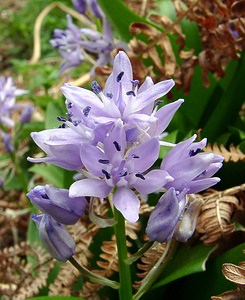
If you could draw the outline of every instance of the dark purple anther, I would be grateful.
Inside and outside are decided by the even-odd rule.
[[[83,111],[84,116],[87,117],[91,109],[91,108],[92,107],[88,106],[84,108]]]
[[[121,151],[121,146],[117,143],[119,142],[114,141],[113,143],[117,151]]]
[[[119,73],[116,80],[118,81],[116,82],[120,82],[124,74],[124,72],[123,71]]]
[[[100,85],[96,82],[98,81],[93,81],[91,85],[92,87],[92,91],[93,89],[94,93],[98,94],[102,91]]]
[[[130,91],[126,92],[126,95],[129,95],[127,96],[131,95],[135,97],[136,96],[134,92],[135,91]]]

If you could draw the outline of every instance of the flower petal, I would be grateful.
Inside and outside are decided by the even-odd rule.
[[[70,186],[69,191],[69,197],[91,196],[102,198],[103,198],[107,197],[110,192],[112,188],[107,185],[105,181],[97,179],[86,178],[81,180],[77,181]]]
[[[140,202],[139,200],[133,192],[133,191],[129,189],[126,187],[119,187],[113,196],[113,203],[117,209],[121,212],[125,219],[132,223],[136,222],[138,220],[139,216],[139,212]]]
[[[155,241],[164,242],[172,238],[180,215],[179,206],[179,202],[182,202],[182,199],[178,199],[176,195],[176,191],[172,188],[171,188],[162,196],[154,209],[150,215],[146,229],[146,233],[151,241]]]
[[[172,103],[165,105],[158,110],[154,115],[157,119],[158,117],[158,125],[156,131],[156,136],[160,135],[167,127],[172,119],[175,113],[184,101],[183,99],[180,99]]]
[[[153,138],[131,150],[128,155],[127,164],[127,168],[133,172],[136,173],[145,171],[152,166],[157,159],[158,158],[159,150],[160,147],[159,142],[157,139]]]
[[[132,112],[136,112],[142,109],[161,97],[165,95],[171,90],[175,83],[172,79],[168,80],[165,80],[160,82],[138,94],[137,97],[131,106],[131,110]]]
[[[162,187],[168,182],[173,180],[173,179],[166,171],[160,170],[152,170],[142,177],[145,179],[142,179],[138,177],[135,178],[137,178],[136,180],[132,185],[137,191],[143,194],[147,194],[152,193],[156,191]]]
[[[109,162],[107,158],[103,152],[95,146],[88,144],[84,144],[81,148],[81,159],[83,163],[86,168],[92,175],[99,176],[103,176],[102,170],[104,167],[106,165],[102,163],[105,163],[109,164]]]
[[[211,177],[213,178],[208,178],[197,180],[192,181],[189,185],[189,189],[188,193],[190,194],[197,193],[201,191],[205,190],[210,187],[220,182],[220,178],[218,177]]]

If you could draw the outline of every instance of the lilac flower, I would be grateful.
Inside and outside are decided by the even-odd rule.
[[[2,138],[5,148],[8,153],[12,153],[14,151],[14,147],[12,141],[12,137],[10,133],[5,133],[4,131],[0,130],[0,135],[1,133]]]
[[[70,198],[68,194],[69,190],[56,188],[48,185],[44,186],[37,186],[30,191],[27,195],[33,204],[40,208],[42,212],[50,216],[60,223],[68,225],[71,224],[75,224],[78,220],[84,213],[85,208],[87,204],[86,198],[82,197],[78,197]]]
[[[47,155],[47,157],[35,158],[28,157],[27,160],[31,162],[48,162],[68,170],[77,170],[81,169],[83,165],[80,156],[80,146],[82,142],[81,136],[74,131],[69,128],[61,128],[57,129],[50,129],[39,132],[32,132],[31,135],[32,138],[35,142]]]
[[[181,242],[186,242],[193,234],[195,230],[197,222],[201,207],[202,202],[200,199],[196,198],[194,199],[190,199],[184,212],[175,231],[174,236],[175,239]]]
[[[34,107],[30,104],[26,105],[25,105],[22,111],[20,118],[21,123],[24,124],[29,123],[31,119],[32,115],[34,111]]]
[[[49,216],[44,214],[42,215],[32,215],[32,218],[38,227],[40,238],[48,252],[55,258],[60,261],[64,262],[68,260],[72,256],[75,254],[75,243],[74,241],[63,225],[57,222]]]
[[[96,0],[72,0],[73,5],[74,7],[79,13],[84,14],[87,9],[96,17],[100,19],[104,18],[105,16],[101,8],[98,4]]]
[[[204,139],[199,142],[193,143],[196,138],[196,134],[190,138],[184,141],[179,143],[166,155],[161,164],[161,169],[167,171],[174,179],[173,181],[169,182],[164,187],[168,189],[173,187],[180,192],[187,188],[187,194],[197,193],[208,188],[213,185],[214,185],[220,181],[220,178],[216,177],[211,177],[220,169],[222,165],[223,157],[219,155],[214,154],[205,152],[199,153],[205,146],[207,141],[208,140]]]
[[[91,145],[87,145],[81,148],[81,158],[84,165],[89,173],[91,178],[79,180],[71,185],[69,195],[70,197],[89,196],[104,198],[108,196],[111,191],[116,191],[113,195],[113,204],[123,215],[129,222],[136,222],[138,218],[138,213],[140,202],[133,190],[134,189],[140,193],[147,194],[151,193],[155,191],[172,179],[167,172],[160,170],[155,170],[147,171],[154,163],[158,157],[159,151],[159,143],[157,139],[153,138],[144,143],[128,149],[127,147],[126,134],[122,123],[119,121],[108,134],[105,139],[102,147]]]
[[[123,45],[122,43],[116,44],[118,43],[114,43],[114,38],[112,34],[111,29],[108,22],[104,19],[103,27],[103,31],[101,34],[99,31],[88,28],[83,28],[80,30],[81,34],[81,39],[80,44],[83,49],[84,50],[89,53],[92,53],[97,55],[97,59],[91,71],[91,74],[94,75],[94,69],[98,66],[104,66],[108,64],[108,63],[112,63],[111,54],[112,50],[118,47]],[[125,44],[124,47],[125,49]]]
[[[12,111],[16,108],[16,97],[27,93],[27,91],[26,90],[18,89],[16,87],[13,83],[13,81],[11,77],[3,78],[5,77],[0,77],[0,123],[1,123],[9,127],[13,127],[14,126],[14,122],[11,118]]]
[[[120,119],[124,122],[127,135],[127,140],[134,142],[140,136],[142,140],[153,137],[157,137],[166,129],[174,114],[183,102],[182,99],[166,105],[157,110],[154,106],[157,99],[167,94],[174,85],[174,80],[167,80],[154,84],[149,76],[138,89],[138,81],[133,79],[131,63],[125,52],[120,51],[115,58],[114,62],[113,71],[107,80],[103,92],[97,82],[93,82],[92,86],[94,93],[81,88],[66,84],[61,89],[67,100],[67,107],[75,107],[76,111],[84,112],[88,112],[86,120],[90,120],[94,125],[92,126],[97,127],[101,125],[112,124],[117,120]],[[84,121],[84,118],[79,120],[82,125]]]
[[[182,193],[177,192],[172,186],[159,200],[156,206],[150,215],[146,229],[146,233],[151,241],[164,242],[169,240],[173,237],[175,230],[176,226],[183,211],[185,206],[186,198],[186,193],[185,189]]]
[[[80,44],[81,34],[80,29],[72,23],[72,19],[68,14],[67,17],[67,29],[63,30],[59,29],[55,29],[54,34],[54,39],[50,40],[50,43],[56,48],[57,48],[60,54],[63,59],[63,61],[60,68],[60,74],[69,68],[75,67],[81,64],[81,63],[84,59],[84,56],[82,52]]]

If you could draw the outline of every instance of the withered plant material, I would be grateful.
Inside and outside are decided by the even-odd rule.
[[[216,142],[215,144],[211,145],[212,144],[208,144],[204,149],[205,152],[211,152],[215,154],[221,155],[224,157],[224,161],[227,162],[231,161],[234,162],[245,161],[245,155],[240,149],[238,146],[236,148],[234,145],[230,145],[229,150],[225,148],[225,147],[222,143],[219,147]]]
[[[232,219],[235,213],[238,213],[244,217],[245,213],[244,204],[239,201],[244,202],[244,197],[238,195],[241,193],[244,195],[245,185],[244,183],[243,185],[231,188],[221,192],[215,192],[203,197],[203,203],[201,211],[198,220],[196,231],[201,235],[200,239],[207,245],[212,245],[219,242],[223,238],[235,231],[235,225]]]
[[[116,242],[114,234],[111,239],[112,240],[107,241],[103,241],[101,248],[102,253],[98,256],[104,260],[97,260],[97,264],[101,269],[93,269],[92,271],[104,277],[109,278],[116,272],[118,272],[118,254]],[[91,300],[102,299],[98,298],[98,293],[103,287],[102,285],[88,281],[86,281],[83,286],[81,293],[78,295],[86,298],[86,299]],[[132,241],[138,240],[137,232],[139,231],[140,227],[139,223],[132,224],[126,221],[125,225],[126,235],[131,241],[128,240],[127,243],[128,248],[132,247]]]
[[[217,296],[212,296],[211,299],[214,300],[242,300],[241,295],[239,290],[237,289],[238,290],[233,290],[225,292]]]
[[[8,191],[1,190],[0,193],[0,249],[7,247],[13,246],[21,242],[26,240],[26,235],[29,219],[29,213],[26,207],[26,199],[24,193],[20,193],[20,192],[16,190],[12,190]]]
[[[137,14],[143,17],[145,17],[149,11],[151,9],[155,9],[157,8],[156,1],[154,0],[127,0],[125,1],[127,5],[130,9],[131,9]]]
[[[241,299],[245,299],[245,260],[237,265],[230,263],[224,263],[222,267],[222,272],[226,279],[236,284],[238,289],[234,290],[225,292],[218,296],[216,296],[212,297],[212,300],[218,300]]]
[[[0,253],[0,294],[5,296],[4,300],[5,299],[18,300],[24,300],[27,298],[34,296],[38,294],[40,289],[45,286],[48,275],[54,264],[54,261],[46,251],[38,245],[30,246],[27,242],[23,242],[15,247],[4,248]],[[27,256],[33,258],[33,262],[31,263],[27,261]]]
[[[148,273],[160,258],[162,255],[166,247],[166,244],[164,243],[157,243],[151,248],[147,251],[145,253],[141,258],[140,261],[141,262],[137,264],[137,267],[140,272],[137,273],[137,276],[142,280],[136,281],[135,280],[133,287],[138,290],[142,283],[142,281]]]
[[[87,219],[81,220],[74,225],[70,226],[69,231],[74,239],[76,243],[76,253],[75,257],[77,261],[85,267],[89,267],[89,260],[93,258],[93,255],[89,248],[92,243],[95,236],[98,232],[100,228],[96,225],[90,223]],[[49,288],[49,295],[52,296],[62,295],[64,296],[69,295],[73,295],[75,292],[73,288],[74,284],[78,282],[78,279],[80,275],[79,271],[75,268],[68,262],[61,265],[60,270],[57,276],[54,281]]]
[[[212,1],[174,0],[173,2],[177,16],[176,20],[172,21],[166,16],[161,16],[154,14],[150,15],[150,20],[162,28],[162,31],[148,24],[138,23],[133,23],[130,28],[131,32],[134,36],[129,45],[133,53],[137,53],[137,58],[141,58],[147,62],[148,67],[144,67],[143,72],[152,76],[154,80],[164,79],[172,77],[176,82],[177,85],[182,87],[184,92],[188,93],[190,89],[192,76],[196,66],[200,65],[202,69],[204,86],[209,87],[209,81],[208,74],[213,73],[216,77],[220,78],[225,75],[225,69],[230,60],[239,58],[241,53],[245,48],[245,8],[244,1],[226,1],[216,0]],[[199,53],[194,53],[194,49],[190,49],[186,47],[186,37],[181,28],[181,22],[184,18],[194,22],[198,25],[202,47]],[[177,42],[179,49],[176,50],[173,46],[173,42]],[[143,35],[147,38],[142,41],[142,38],[139,34]]]

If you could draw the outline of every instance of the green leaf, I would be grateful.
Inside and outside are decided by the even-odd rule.
[[[225,263],[230,263],[237,264],[243,261],[245,257],[243,251],[245,247],[245,243],[244,242],[234,247],[212,259],[209,260],[207,264],[207,268],[205,272],[197,274],[189,277],[181,284],[182,288],[179,292],[181,295],[181,299],[193,299],[204,300],[211,299],[211,295],[212,296],[218,295],[224,292],[229,290],[236,289],[236,285],[225,278],[222,272],[222,265]]]
[[[36,164],[29,169],[30,171],[42,176],[48,183],[58,187],[63,187],[64,182],[64,178],[65,170],[62,169],[56,166],[50,164],[48,165],[40,164]]]
[[[62,110],[60,106],[57,102],[51,101],[53,102],[49,102],[47,108],[46,112],[45,127],[47,129],[53,128],[57,128],[61,123],[57,120],[57,116],[61,116],[64,112]]]
[[[194,273],[201,272],[205,271],[206,267],[206,263],[208,258],[215,248],[210,246],[205,246],[202,242],[192,247],[187,246],[189,245],[182,244],[179,246],[172,260],[163,272],[159,281],[155,285],[154,283],[153,289],[167,284],[175,280]]]
[[[170,133],[165,137],[164,138],[163,140],[166,142],[172,143],[176,143],[178,131],[176,130]],[[159,156],[160,160],[161,159],[172,149],[172,147],[162,146],[161,145]]]
[[[217,85],[214,91],[212,96],[210,98],[208,108],[205,113],[202,117],[205,122],[203,129],[203,135],[208,137],[210,141],[214,141],[220,135],[227,131],[228,131],[228,126],[234,124],[237,118],[240,109],[244,101],[244,86],[239,79],[245,77],[245,55],[243,54],[240,59],[237,67],[233,75],[228,82],[225,77],[225,85],[223,85],[221,79],[221,84]]]
[[[98,0],[99,3],[110,22],[120,35],[122,39],[126,42],[128,42],[132,37],[131,32],[130,34],[129,28],[130,24],[134,22],[140,22],[149,23],[148,21],[136,14],[125,5],[122,1],[118,0]]]
[[[85,300],[87,299],[83,298],[78,297],[80,298],[69,296],[40,296],[42,297],[26,298],[29,300]]]

